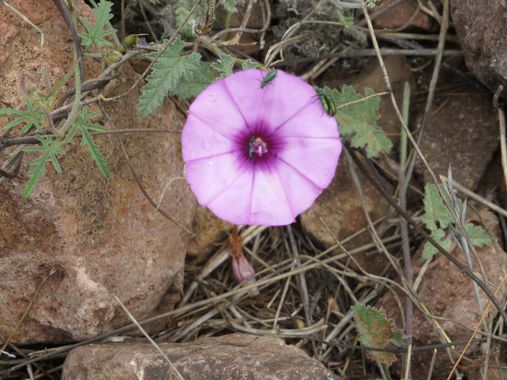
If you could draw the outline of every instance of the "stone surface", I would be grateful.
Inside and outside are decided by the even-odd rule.
[[[301,223],[305,231],[322,246],[327,247],[336,245],[335,237],[340,241],[369,226],[367,221],[358,192],[351,176],[347,170],[347,165],[343,156],[331,184],[319,197],[309,210],[301,215]],[[373,221],[385,216],[389,205],[378,190],[361,174],[360,170],[355,169],[360,180],[363,190],[366,208]],[[369,255],[360,254],[354,256],[363,269],[373,273],[381,273],[386,264],[386,258],[380,254]],[[372,242],[370,233],[366,230],[344,245],[350,249]],[[330,231],[325,228],[326,224]]]
[[[428,15],[421,10],[417,0],[405,0],[390,9],[381,15],[374,19],[375,26],[380,29],[396,30],[400,29],[405,30],[409,28],[414,28],[428,30],[434,30],[437,26],[436,22]],[[374,12],[387,7],[396,0],[383,0],[380,5],[374,8]]]
[[[216,217],[210,210],[202,207],[197,207],[193,218],[192,229],[196,236],[189,241],[187,248],[187,254],[194,257],[199,261],[203,260],[217,248],[217,244],[221,243],[226,237],[226,232],[231,229],[233,225]]]
[[[431,114],[428,119],[420,149],[438,178],[439,174],[447,176],[449,165],[452,169],[453,177],[457,182],[471,190],[475,189],[488,166],[498,146],[498,128],[497,113],[493,107],[490,94],[478,92],[475,88],[467,86],[459,90],[460,96],[455,94],[439,96],[434,102]],[[423,173],[425,182],[433,182],[430,175],[423,165],[421,160],[417,160],[417,169]],[[418,114],[417,119],[421,120],[423,110]]]
[[[112,297],[117,295],[139,320],[161,311],[172,308],[181,290],[185,249],[185,236],[180,229],[155,211],[142,193],[130,173],[118,142],[119,137],[125,144],[132,164],[150,195],[157,200],[169,178],[181,176],[183,171],[178,134],[134,134],[96,136],[95,140],[105,155],[110,172],[109,178],[103,178],[86,151],[77,138],[60,160],[64,172],[58,175],[49,165],[44,176],[30,198],[23,199],[21,194],[34,153],[26,154],[19,177],[0,183],[0,335],[9,336],[32,299],[34,305],[12,339],[14,343],[31,343],[50,341],[54,343],[88,338],[125,323],[127,319]],[[38,33],[19,19],[7,13],[5,7],[0,7],[0,18],[20,30],[1,51],[9,51],[0,69],[0,103],[16,107],[22,101],[22,76],[29,76],[41,83],[53,83],[69,70],[73,61],[70,34],[52,1],[11,1],[44,30],[46,44],[40,50]],[[133,91],[116,102],[105,104],[116,128],[181,128],[183,118],[169,101],[151,117],[143,120],[136,113],[139,92]],[[195,202],[184,181],[177,181],[166,194],[161,205],[173,217],[186,225],[190,224]],[[124,92],[137,77],[129,67],[110,88],[110,95]],[[87,66],[89,75],[97,75],[99,69],[93,62]],[[4,162],[9,151],[1,151],[0,162]]]
[[[228,379],[243,380],[333,380],[333,376],[321,363],[308,357],[303,351],[293,346],[289,346],[276,337],[259,337],[243,334],[233,334],[220,337],[203,338],[193,342],[183,343],[163,343],[159,345],[186,380],[219,380]],[[63,373],[63,380],[98,380],[121,379],[166,380],[179,378],[171,370],[170,366],[150,343],[123,343],[82,346],[71,351],[64,364]]]
[[[437,255],[429,266],[418,289],[417,294],[421,303],[425,305],[438,322],[440,327],[452,341],[467,341],[471,335],[471,331],[478,327],[481,316],[477,303],[471,280],[442,255]],[[491,246],[476,249],[477,253],[474,262],[475,273],[483,273],[486,277],[485,281],[502,305],[507,295],[507,283],[501,279],[505,276],[503,269],[507,263],[507,254],[498,247]],[[415,306],[413,322],[413,340],[415,346],[422,346],[442,342],[425,315]],[[375,306],[384,308],[388,317],[393,319],[398,328],[403,328],[401,314],[398,303],[392,292],[386,292]],[[431,360],[432,350],[413,352],[412,371],[414,379],[426,379],[429,364]],[[438,350],[433,379],[445,379],[452,367],[445,350]],[[499,239],[501,235],[498,222],[494,216],[488,212],[482,210],[480,217],[473,222],[484,221],[484,227]],[[464,255],[455,245],[450,252],[466,266]],[[421,257],[417,254],[413,261],[417,273],[420,269]],[[482,306],[486,307],[489,298],[480,290],[480,298]],[[469,353],[478,348],[477,342],[473,342],[467,352]],[[497,313],[496,309],[492,306],[489,317],[493,318]],[[460,345],[455,352],[456,358],[461,352],[462,348]],[[402,294],[397,295],[403,299]]]
[[[451,0],[451,17],[458,37],[462,46],[467,66],[474,75],[494,92],[501,83],[507,89],[507,3],[503,0],[485,0],[481,1],[465,0]],[[505,89],[502,97],[507,98]]]

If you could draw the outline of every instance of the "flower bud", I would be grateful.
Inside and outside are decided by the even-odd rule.
[[[255,276],[255,271],[251,264],[247,260],[240,250],[236,255],[231,255],[232,259],[232,264],[233,274],[237,282],[241,283],[249,280]]]

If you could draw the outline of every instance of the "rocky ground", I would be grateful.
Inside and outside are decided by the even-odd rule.
[[[137,107],[150,62],[146,56],[129,57],[129,51],[115,51],[113,62],[110,48],[83,59],[87,81],[81,84],[84,101],[108,130],[92,134],[107,163],[109,176],[103,177],[85,147],[76,137],[59,159],[61,173],[48,165],[29,198],[22,195],[39,151],[24,151],[22,147],[39,145],[32,130],[0,129],[0,378],[129,379],[311,379],[437,378],[499,379],[506,375],[503,309],[506,300],[505,265],[507,159],[504,108],[507,80],[507,6],[504,1],[412,0],[378,0],[365,19],[360,1],[236,1],[237,12],[227,14],[221,2],[207,2],[210,29],[201,42],[181,20],[182,3],[191,9],[192,1],[125,1],[123,12],[120,2],[114,3],[112,23],[121,38],[134,32],[154,44],[177,33],[191,33],[185,49],[199,51],[206,62],[225,52],[241,60],[249,58],[299,75],[311,84],[337,89],[347,84],[362,93],[367,86],[379,96],[378,122],[392,144],[392,149],[371,159],[358,148],[343,156],[333,181],[310,209],[288,227],[234,226],[217,218],[197,203],[184,178],[180,136],[190,100],[170,96],[148,117],[140,117]],[[48,98],[56,83],[69,73],[46,115],[48,131],[71,113],[75,89],[75,40],[62,11],[63,1],[0,1],[0,126],[6,126],[14,116],[1,113],[2,108],[27,110],[26,98],[39,93]],[[469,257],[455,230],[446,254],[423,260],[423,247],[428,235],[408,223],[420,224],[425,211],[425,185],[441,181],[468,203],[464,222],[485,228],[493,242],[473,249]],[[385,312],[391,324],[404,333],[404,344],[373,347],[359,338],[355,304],[370,305]],[[255,279],[237,285],[231,270],[231,236],[241,235],[243,252],[256,271]],[[400,170],[406,136],[395,105],[406,105],[403,119],[417,142],[407,150],[420,153],[410,172]],[[96,21],[89,4],[75,0],[75,11],[83,20]],[[386,365],[374,353],[381,350],[395,357]],[[474,274],[490,293],[486,294],[472,278]],[[228,28],[221,39],[209,38]],[[407,184],[403,202],[399,191]]]

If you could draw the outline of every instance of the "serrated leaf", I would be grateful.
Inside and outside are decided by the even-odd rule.
[[[37,147],[27,147],[22,150],[29,152],[41,151],[43,153],[38,157],[30,162],[31,170],[29,173],[29,179],[25,184],[23,192],[23,197],[27,198],[32,192],[44,174],[46,163],[51,162],[53,166],[58,173],[61,173],[62,169],[57,158],[60,155],[65,154],[61,147],[62,143],[52,137],[42,136],[35,136],[41,143],[41,145]]]
[[[380,101],[379,97],[373,97],[367,100],[348,105],[347,104],[361,99],[374,93],[372,89],[365,88],[364,95],[357,93],[353,87],[347,85],[342,87],[341,91],[330,89],[326,87],[323,88],[324,93],[332,98],[337,108],[335,116],[340,126],[340,132],[343,136],[351,139],[352,146],[365,148],[368,157],[375,157],[381,152],[390,150],[392,146],[391,142],[377,123],[380,116],[378,112]]]
[[[236,61],[236,58],[230,55],[226,54],[220,54],[218,59],[215,63],[211,64],[212,68],[219,72],[219,78],[223,78],[233,73],[234,66]]]
[[[109,177],[109,172],[106,160],[99,147],[95,143],[91,134],[90,131],[97,132],[107,131],[107,129],[101,125],[93,122],[90,120],[98,116],[97,113],[89,111],[88,107],[83,107],[77,119],[68,133],[63,142],[69,142],[79,130],[82,137],[81,144],[85,146],[88,150],[92,159],[94,160],[101,174],[105,177]]]
[[[169,92],[170,95],[174,95],[185,99],[196,96],[198,94],[208,85],[215,79],[212,71],[210,67],[207,63],[203,62],[199,62],[197,68],[193,71],[188,73],[188,76],[180,81],[180,83],[174,90]]]
[[[252,59],[248,59],[242,62],[242,69],[245,70],[252,68],[256,68],[260,67],[260,64],[256,61]]]
[[[86,32],[79,34],[81,38],[81,44],[88,49],[94,46],[98,49],[106,46],[110,47],[113,45],[105,38],[112,35],[115,31],[112,27],[111,29],[109,22],[113,18],[112,9],[113,3],[106,0],[100,0],[96,8],[95,6],[92,10],[95,16],[95,21],[93,25],[88,22],[85,18],[81,18],[81,21]]]
[[[3,127],[5,131],[9,130],[18,125],[22,125],[21,130],[20,128],[21,133],[26,133],[33,127],[35,127],[35,132],[41,132],[42,128],[42,123],[46,116],[42,110],[38,107],[35,107],[32,101],[28,96],[24,98],[25,107],[25,111],[18,110],[11,108],[4,108],[0,109],[0,117],[10,117],[17,116]]]
[[[352,146],[357,148],[360,147],[366,147],[367,157],[369,158],[376,157],[380,152],[384,151],[388,151],[392,147],[392,143],[381,128],[377,126],[370,126],[360,133],[356,133],[352,138],[351,143]]]
[[[487,232],[483,227],[475,225],[471,223],[464,224],[464,229],[473,246],[481,247],[486,246],[491,244],[492,242],[491,238]]]
[[[442,199],[435,184],[426,184],[425,189],[424,205],[425,213],[421,219],[428,229],[432,231],[439,229],[446,229],[453,220],[452,216]]]
[[[181,55],[180,53],[184,45],[182,41],[176,41],[173,45],[164,51],[154,65],[140,96],[138,108],[140,115],[144,117],[150,114],[159,106],[163,103],[165,96],[170,95],[175,95],[185,98],[196,95],[202,88],[213,80],[211,70],[208,65],[202,62],[200,54],[194,52],[189,55]]]
[[[360,304],[354,305],[356,327],[359,333],[359,340],[362,345],[372,348],[377,348],[381,349],[386,348],[391,339],[397,339],[400,333],[396,330],[392,321],[387,319],[384,311],[373,307]],[[382,364],[390,365],[396,360],[396,356],[392,353],[379,351],[369,351],[367,355],[373,360]]]
[[[452,248],[452,241],[446,237],[445,231],[441,229],[438,229],[431,231],[431,236],[435,241],[437,243],[443,248],[448,251]],[[429,242],[425,242],[423,249],[422,256],[424,260],[428,260],[432,258],[438,251],[436,247]]]

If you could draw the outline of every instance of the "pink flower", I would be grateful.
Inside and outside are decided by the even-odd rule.
[[[314,88],[299,78],[279,70],[272,81],[260,87],[267,72],[251,69],[235,73],[226,78],[215,82],[202,91],[192,104],[182,134],[182,146],[187,180],[199,203],[212,211],[219,217],[234,224],[285,225],[292,223],[297,215],[309,208],[317,197],[331,183],[342,148],[336,120],[325,112]]]

